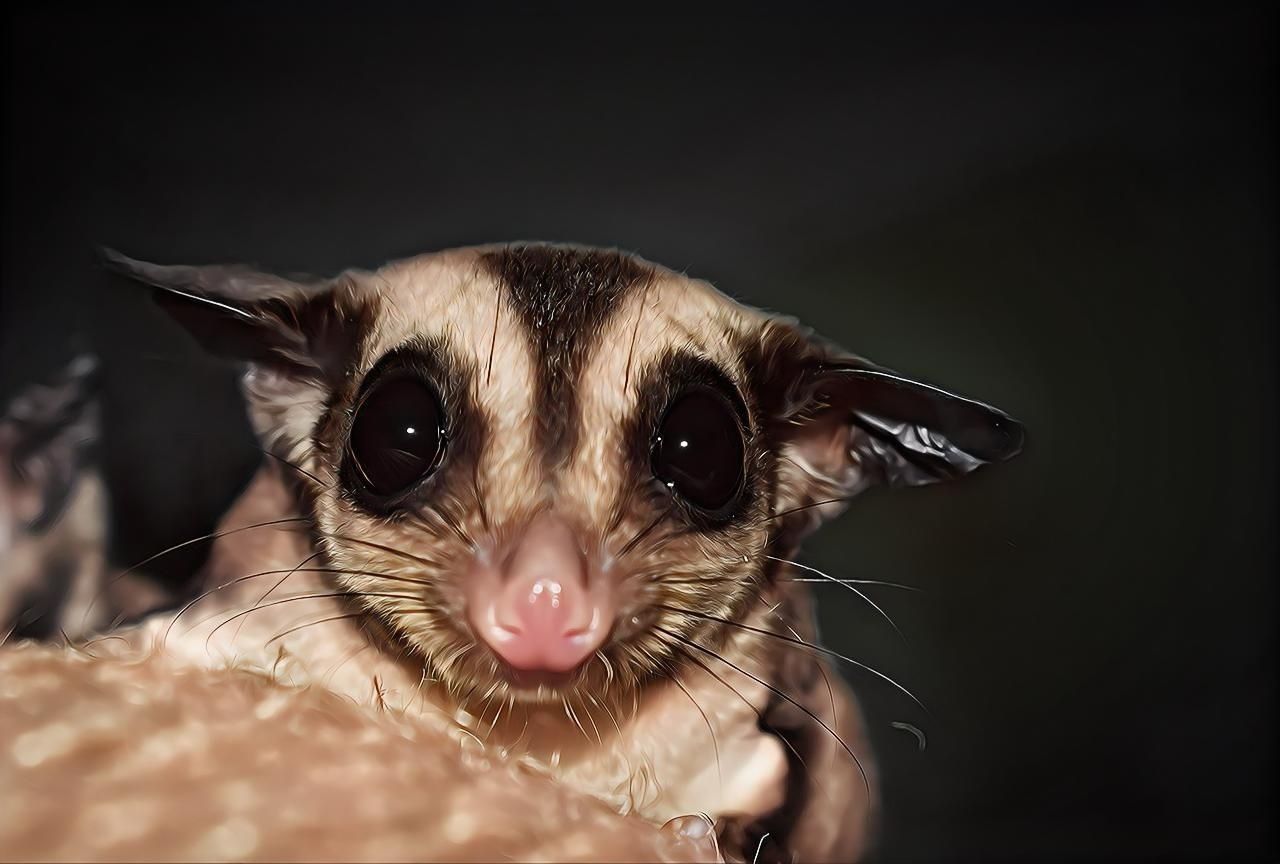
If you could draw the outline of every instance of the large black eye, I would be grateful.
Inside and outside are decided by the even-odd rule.
[[[672,401],[657,428],[651,451],[651,464],[654,475],[683,500],[715,519],[730,516],[741,495],[744,477],[744,444],[742,427],[737,414],[727,398],[709,387],[696,386],[684,391]]]
[[[350,433],[349,446],[355,469],[352,473],[357,484],[379,498],[392,497],[409,489],[433,471],[439,463],[444,450],[443,415],[437,395],[428,384],[412,374],[390,376],[377,383],[358,405]]]

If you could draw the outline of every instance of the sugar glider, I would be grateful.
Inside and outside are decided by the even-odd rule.
[[[453,730],[464,753],[533,765],[561,783],[656,824],[704,813],[718,826],[722,855],[749,860],[851,860],[866,850],[875,820],[877,776],[856,705],[815,639],[808,586],[786,575],[803,537],[870,485],[911,486],[951,479],[1021,451],[1023,426],[993,407],[906,378],[830,344],[790,320],[742,306],[708,284],[619,251],[523,242],[438,252],[328,279],[287,278],[236,266],[160,266],[107,252],[109,267],[155,289],[155,298],[211,350],[245,364],[243,387],[252,423],[270,460],[220,527],[205,592],[177,611],[153,617],[124,635],[183,664],[256,668],[285,684],[324,688]]]

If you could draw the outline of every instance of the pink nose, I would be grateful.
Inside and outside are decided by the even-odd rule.
[[[567,672],[584,663],[603,643],[614,621],[612,597],[603,579],[588,580],[587,565],[570,528],[553,516],[538,517],[525,531],[504,569],[480,565],[470,579],[468,612],[471,625],[480,638],[507,664],[519,671]]]

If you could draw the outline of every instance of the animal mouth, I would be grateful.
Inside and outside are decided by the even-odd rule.
[[[526,691],[539,691],[546,690],[563,691],[569,689],[577,676],[573,671],[567,672],[556,672],[541,670],[525,670],[517,669],[506,664],[501,664],[501,673],[506,682],[517,690]]]

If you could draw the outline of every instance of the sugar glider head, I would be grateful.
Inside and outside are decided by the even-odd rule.
[[[437,253],[324,280],[286,279],[243,268],[157,266],[107,253],[111,267],[157,289],[156,297],[210,349],[249,363],[244,385],[253,422],[266,447],[294,467],[319,541],[340,583],[457,693],[539,700],[574,693],[633,693],[647,681],[679,667],[688,641],[711,647],[753,606],[770,577],[768,550],[786,549],[854,494],[872,484],[917,485],[951,478],[1018,453],[1024,437],[1018,422],[988,406],[911,381],[821,341],[792,322],[745,307],[703,283],[613,250],[536,244],[481,247]]]

